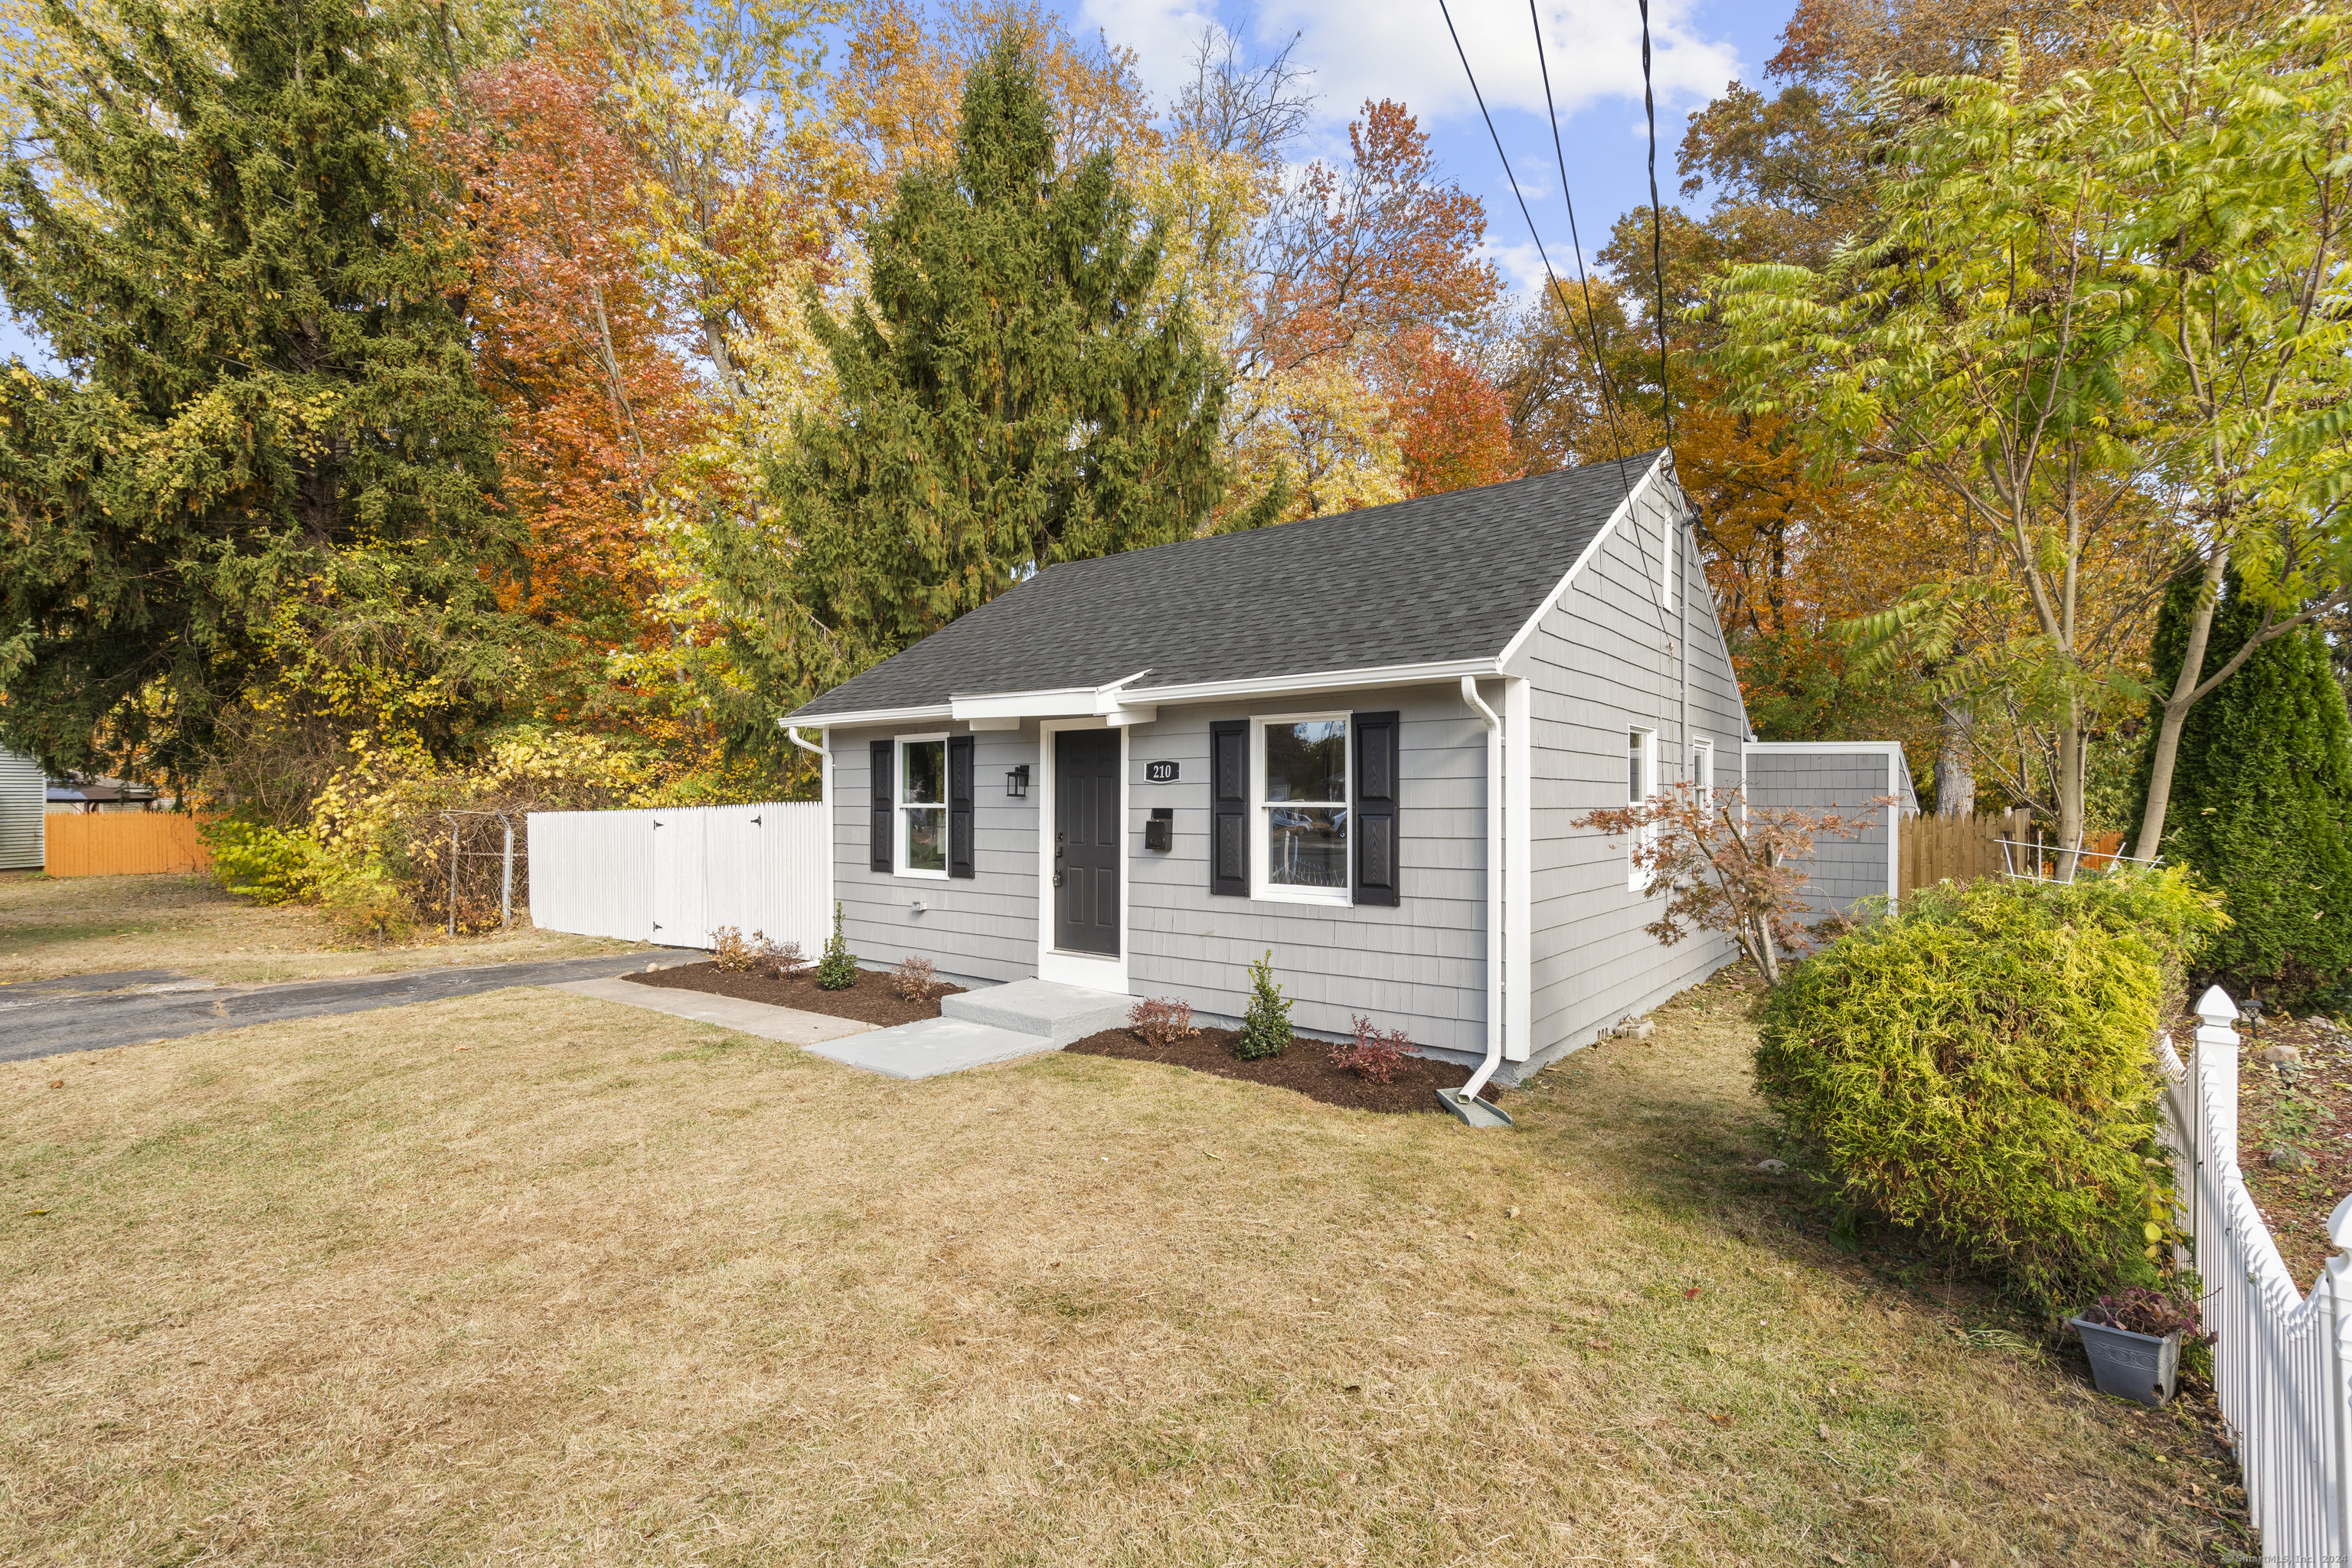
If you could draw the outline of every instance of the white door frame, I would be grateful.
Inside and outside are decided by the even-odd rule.
[[[1048,982],[1086,987],[1123,994],[1128,994],[1128,963],[1130,938],[1129,798],[1130,780],[1129,730],[1124,726],[1109,726],[1102,717],[1039,721],[1038,900],[1038,978]],[[1053,946],[1056,917],[1054,883],[1054,836],[1056,815],[1055,786],[1057,773],[1055,735],[1066,731],[1101,730],[1114,727],[1118,736],[1118,791],[1119,950],[1116,958],[1059,951]]]

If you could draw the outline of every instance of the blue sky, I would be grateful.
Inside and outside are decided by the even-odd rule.
[[[1490,253],[1516,290],[1528,290],[1542,279],[1532,239],[1515,205],[1434,0],[1264,0],[1255,6],[1215,0],[1059,0],[1072,30],[1135,48],[1146,84],[1163,96],[1182,82],[1193,37],[1213,21],[1264,53],[1298,34],[1295,60],[1310,68],[1318,108],[1308,153],[1342,150],[1347,122],[1366,98],[1397,98],[1420,115],[1448,174],[1486,204]],[[1538,0],[1570,185],[1586,248],[1598,248],[1616,216],[1647,201],[1636,0]],[[1515,0],[1450,0],[1461,39],[1554,264],[1566,276],[1572,265],[1561,183],[1544,119],[1544,98],[1528,7]],[[1756,83],[1794,0],[1653,0],[1654,73],[1658,92],[1659,191],[1670,205],[1676,200],[1673,157],[1689,114],[1736,79]],[[38,351],[19,327],[0,318],[0,356]]]

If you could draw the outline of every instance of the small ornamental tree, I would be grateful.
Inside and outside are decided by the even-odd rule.
[[[1274,981],[1271,966],[1271,950],[1267,950],[1263,958],[1251,965],[1252,996],[1248,1011],[1235,1043],[1235,1053],[1241,1059],[1253,1060],[1274,1057],[1287,1047],[1293,1036],[1288,1016],[1293,1003]]]
[[[1738,787],[1706,792],[1678,784],[1637,805],[1595,811],[1575,820],[1574,826],[1633,838],[1633,866],[1646,875],[1649,896],[1666,898],[1664,910],[1644,930],[1664,945],[1674,945],[1697,928],[1731,937],[1768,988],[1780,984],[1782,952],[1802,954],[1818,938],[1802,920],[1809,910],[1802,891],[1810,873],[1801,868],[1820,837],[1853,837],[1871,826],[1875,808],[1894,805],[1895,796],[1876,797],[1870,810],[1855,816],[1748,805]]]
[[[848,989],[856,984],[858,974],[856,960],[847,948],[843,930],[842,905],[836,900],[835,920],[833,931],[816,967],[815,983],[819,988],[830,991]]]

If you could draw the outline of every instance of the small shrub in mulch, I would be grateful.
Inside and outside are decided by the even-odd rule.
[[[728,971],[710,961],[621,976],[632,983],[728,996],[884,1026],[901,1024],[940,1016],[939,998],[962,991],[961,987],[932,982],[924,999],[916,1000],[902,993],[896,975],[857,970],[848,985],[835,989],[821,988],[814,973],[805,971],[788,976]]]
[[[1438,1089],[1458,1088],[1469,1079],[1470,1068],[1418,1056],[1405,1056],[1394,1065],[1389,1082],[1375,1082],[1333,1062],[1328,1043],[1293,1038],[1288,1048],[1248,1060],[1237,1056],[1238,1034],[1228,1029],[1202,1027],[1189,1036],[1150,1044],[1133,1029],[1112,1029],[1086,1037],[1066,1047],[1070,1052],[1177,1066],[1216,1076],[1287,1089],[1328,1104],[1387,1113],[1417,1112],[1445,1113],[1435,1099]],[[1480,1094],[1483,1100],[1498,1103],[1503,1090],[1491,1082]]]

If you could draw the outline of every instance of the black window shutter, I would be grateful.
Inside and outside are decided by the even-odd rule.
[[[1401,903],[1399,809],[1399,713],[1392,711],[1353,714],[1357,774],[1354,810],[1356,903],[1395,907]]]
[[[877,740],[871,743],[871,824],[870,865],[872,871],[887,874],[894,869],[893,796],[894,789],[893,740]]]
[[[1212,895],[1249,896],[1248,855],[1249,833],[1248,721],[1223,721],[1211,722],[1212,831],[1209,872]]]
[[[973,795],[974,739],[970,736],[956,736],[947,741],[949,828],[948,866],[950,878],[969,879],[976,877],[973,856]]]

